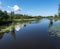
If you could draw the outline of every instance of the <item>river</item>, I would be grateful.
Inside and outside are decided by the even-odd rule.
[[[14,30],[12,31],[7,32],[3,33],[0,33],[0,49],[60,49],[60,20],[54,20],[44,19],[40,19],[42,20],[32,21],[28,21],[20,22],[14,23],[16,24],[12,26],[14,26]]]

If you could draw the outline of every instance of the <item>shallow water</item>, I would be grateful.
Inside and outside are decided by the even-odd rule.
[[[59,29],[58,29],[55,27],[59,26],[60,28],[60,20],[52,20],[46,19],[42,19],[40,20],[35,21],[31,21],[21,22],[15,23],[14,28],[14,30],[12,31],[7,32],[3,33],[0,33],[0,49],[60,49],[60,37],[59,32],[60,34]],[[53,30],[56,28],[56,30],[57,31]]]

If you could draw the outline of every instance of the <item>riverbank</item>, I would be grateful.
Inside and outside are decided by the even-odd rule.
[[[34,21],[39,19],[33,18],[31,19],[13,19],[13,21]]]

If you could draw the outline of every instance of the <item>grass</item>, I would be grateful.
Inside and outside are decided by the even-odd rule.
[[[32,21],[37,20],[39,19],[33,18],[31,19],[15,19],[12,21]]]

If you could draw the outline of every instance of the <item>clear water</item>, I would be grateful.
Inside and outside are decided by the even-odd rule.
[[[54,20],[44,19],[40,19],[42,20],[34,21],[29,21],[23,22],[19,22],[14,25],[14,29],[11,33],[11,31],[3,33],[0,33],[0,49],[60,49],[60,37],[59,32],[60,34],[59,29],[58,29],[55,27],[60,26],[60,20]],[[54,29],[56,28],[56,32]]]

